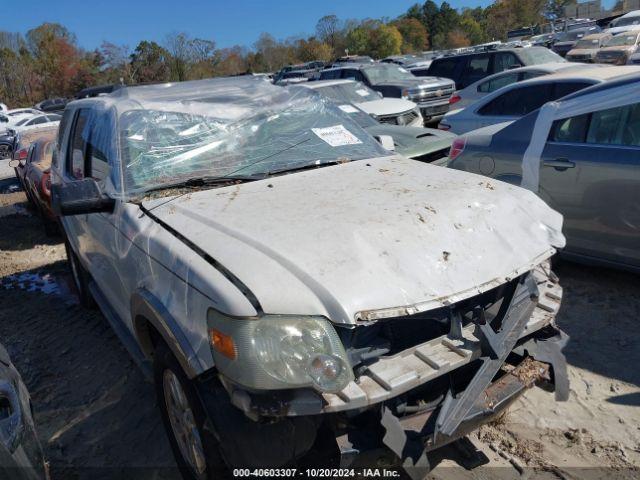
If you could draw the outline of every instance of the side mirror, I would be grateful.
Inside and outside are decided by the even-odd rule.
[[[95,180],[91,178],[84,179],[60,184],[54,184],[51,188],[51,197],[52,209],[56,215],[65,216],[105,212],[110,213],[114,210],[115,200],[103,193]]]
[[[380,135],[375,137],[383,147],[387,150],[391,151],[395,151],[395,144],[393,139],[392,136],[386,135]]]

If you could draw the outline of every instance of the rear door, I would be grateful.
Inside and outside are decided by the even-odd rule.
[[[640,102],[626,106],[604,110],[569,118],[555,123],[543,153],[540,177],[540,195],[554,208],[565,216],[564,231],[567,238],[567,251],[582,255],[600,258],[640,268]]]

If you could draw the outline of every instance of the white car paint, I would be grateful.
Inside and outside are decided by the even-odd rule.
[[[376,99],[364,102],[352,102],[354,105],[375,118],[381,116],[396,116],[417,109],[417,104],[406,99],[382,97],[362,83],[361,88],[371,92]],[[354,84],[359,83],[352,80],[342,79],[336,80],[328,80],[314,81],[306,83],[302,86],[312,89],[322,89],[322,87],[344,84]],[[406,126],[418,127],[422,127],[424,122],[422,116],[418,115],[416,119]]]
[[[500,182],[489,185],[468,174],[396,157],[354,162],[275,178],[265,182],[256,182],[220,189],[201,191],[165,204],[166,198],[142,204],[175,230],[189,233],[189,237],[199,248],[231,269],[259,299],[266,313],[322,315],[336,323],[353,323],[366,312],[374,311],[383,317],[385,311],[419,312],[442,306],[444,301],[455,302],[491,288],[535,266],[565,243],[560,231],[562,219],[533,194]]]

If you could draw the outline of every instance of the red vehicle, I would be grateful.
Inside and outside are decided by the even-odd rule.
[[[20,139],[11,163],[29,201],[42,217],[46,233],[53,235],[57,230],[57,223],[56,218],[51,209],[50,180],[50,170],[53,152],[55,145],[57,129],[50,129],[46,131],[39,131],[37,136],[32,135],[27,139]]]

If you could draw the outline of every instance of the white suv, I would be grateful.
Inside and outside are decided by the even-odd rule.
[[[568,385],[561,349],[567,337],[553,325],[563,291],[546,265],[557,247],[564,246],[560,217],[533,194],[513,186],[403,158],[386,151],[339,108],[308,89],[281,88],[257,78],[226,78],[203,81],[125,88],[107,96],[71,102],[64,112],[53,168],[53,208],[61,215],[71,270],[84,305],[95,300],[142,368],[155,377],[161,411],[180,467],[186,478],[204,478],[227,467],[293,466],[312,450],[337,449],[349,435],[351,451],[364,448],[351,437],[356,430],[404,457],[401,443],[417,441],[421,452],[444,445],[497,415],[527,387],[544,382],[564,400]],[[408,420],[425,423],[421,440],[406,436],[403,424]],[[425,454],[404,466],[428,468]],[[394,433],[383,438],[372,417]]]

